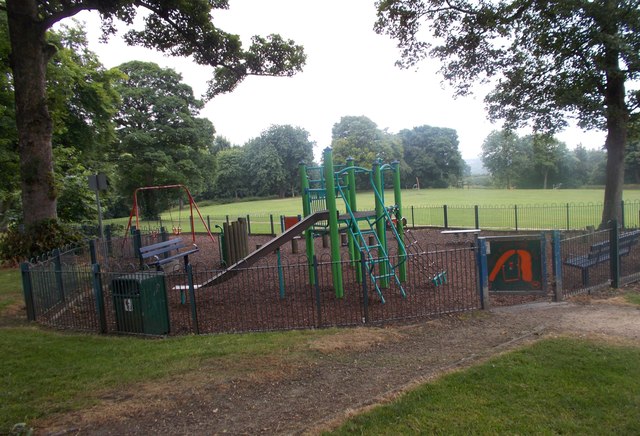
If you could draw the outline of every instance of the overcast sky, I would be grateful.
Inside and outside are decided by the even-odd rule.
[[[481,91],[475,97],[453,99],[453,90],[437,75],[438,65],[436,60],[424,61],[418,69],[402,70],[393,65],[399,56],[393,40],[376,34],[372,30],[375,19],[374,0],[230,0],[230,10],[217,12],[213,22],[227,32],[239,34],[247,46],[251,36],[277,33],[304,46],[308,58],[304,71],[291,78],[249,77],[232,93],[219,96],[207,103],[200,115],[211,119],[218,135],[226,136],[233,144],[241,145],[274,124],[289,124],[306,129],[316,144],[315,153],[318,157],[322,149],[330,145],[332,127],[344,116],[367,116],[381,128],[392,133],[422,125],[453,128],[458,132],[460,151],[465,159],[479,156],[484,138],[493,130],[501,127],[487,122]],[[99,43],[99,22],[97,15],[83,14],[77,17],[86,23],[91,49],[97,53],[105,67],[113,67],[130,60],[152,61],[178,71],[199,96],[203,94],[212,69],[199,66],[187,59],[166,57],[145,49],[126,46],[119,37],[112,38],[108,44]],[[571,149],[581,142],[586,148],[600,148],[604,142],[604,133],[571,129],[558,135]]]

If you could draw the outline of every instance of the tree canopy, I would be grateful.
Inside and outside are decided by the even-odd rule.
[[[407,174],[403,176],[406,185],[411,186],[415,183],[421,187],[445,188],[451,185],[456,185],[462,176],[464,164],[458,148],[459,143],[456,131],[452,129],[435,127],[425,125],[399,131],[399,135],[404,151],[404,159],[407,163]]]
[[[52,116],[46,96],[46,73],[48,64],[58,49],[48,38],[47,31],[55,24],[71,17],[84,10],[93,10],[100,13],[104,38],[108,38],[116,33],[118,20],[132,26],[139,10],[145,10],[144,29],[129,29],[124,35],[126,43],[147,47],[169,55],[188,57],[197,63],[214,67],[213,76],[209,82],[208,97],[233,90],[247,75],[266,75],[289,76],[301,70],[306,58],[302,47],[278,35],[254,36],[248,48],[243,47],[239,36],[228,33],[214,26],[211,16],[218,10],[228,8],[228,0],[186,0],[176,1],[154,0],[54,0],[50,1],[30,0],[1,0],[0,8],[7,13],[11,58],[11,66],[15,99],[15,113],[20,161],[21,184],[24,222],[29,225],[56,217],[57,192],[55,188],[52,141],[56,121]]]
[[[119,140],[115,148],[115,157],[118,168],[118,189],[122,197],[129,198],[136,187],[175,184],[188,185],[192,193],[197,194],[204,189],[208,163],[206,158],[214,140],[214,127],[208,119],[196,117],[204,103],[195,97],[191,88],[182,82],[182,77],[172,69],[161,68],[155,63],[133,61],[121,65],[117,68],[126,75],[118,82],[117,89],[122,99],[122,105],[115,118]],[[149,216],[154,217],[168,204],[169,198],[165,196],[164,203],[158,203],[159,198],[154,197],[154,191],[145,192]]]
[[[640,71],[640,2],[636,0],[555,0],[542,2],[527,0],[495,1],[447,0],[381,0],[377,2],[378,14],[375,30],[395,38],[401,51],[400,65],[406,67],[415,65],[426,57],[434,57],[442,61],[441,72],[444,78],[454,85],[458,95],[468,94],[476,82],[489,82],[495,86],[485,99],[491,119],[506,121],[508,127],[531,125],[536,132],[554,132],[564,127],[574,117],[582,127],[607,130],[605,145],[608,154],[603,223],[610,219],[619,218],[624,168],[624,152],[630,125],[637,122],[640,105],[640,91],[628,84],[637,81]]]
[[[300,190],[299,168],[299,163],[302,161],[309,163],[313,162],[313,143],[309,139],[309,132],[299,127],[295,127],[290,125],[272,125],[271,127],[262,132],[260,136],[249,142],[247,146],[254,149],[257,153],[253,153],[247,156],[251,161],[256,161],[260,166],[260,160],[258,157],[262,149],[272,146],[280,163],[281,169],[277,169],[276,174],[282,173],[281,183],[273,193],[276,193],[282,197],[289,193],[293,195]],[[270,184],[271,180],[264,180],[259,184]],[[263,165],[271,165],[271,163],[262,162]]]
[[[392,135],[379,129],[376,123],[365,116],[344,116],[332,127],[332,144],[334,160],[340,163],[345,163],[348,157],[352,157],[357,165],[368,167],[378,158],[384,161],[391,161],[402,157],[401,147],[398,140]]]

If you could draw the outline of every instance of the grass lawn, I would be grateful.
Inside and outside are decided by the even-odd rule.
[[[636,292],[632,293],[627,293],[625,294],[625,298],[628,303],[633,304],[640,306],[640,292]]]
[[[441,207],[445,204],[450,207],[450,226],[473,226],[473,206],[477,205],[486,210],[481,213],[485,222],[504,222],[504,226],[513,226],[511,209],[515,205],[523,207],[529,205],[559,205],[563,207],[568,203],[577,205],[602,204],[604,191],[600,189],[546,190],[463,189],[425,189],[421,190],[402,190],[403,209],[405,216],[409,217],[412,206],[419,209],[432,206],[433,211],[421,210],[416,214],[416,225],[443,225]],[[209,218],[212,226],[223,223],[227,214],[231,220],[250,215],[252,231],[256,233],[269,233],[271,228],[270,215],[273,215],[275,232],[280,232],[279,215],[297,215],[302,213],[301,197],[292,198],[250,201],[221,204],[201,204],[200,209],[205,221]],[[173,210],[162,215],[164,227],[170,228],[179,223],[183,230],[189,227],[189,212]],[[372,210],[374,206],[374,196],[372,192],[359,192],[357,198],[358,210]],[[625,190],[624,195],[625,202],[640,202],[640,190]],[[587,208],[582,212],[577,212],[586,214],[585,223],[579,222],[580,227],[593,224],[592,208]],[[204,231],[204,226],[195,215],[196,231]],[[127,217],[108,221],[123,225],[127,225]],[[538,215],[531,218],[538,222],[542,219],[555,220],[557,217],[542,217]],[[393,195],[393,191],[387,189],[386,196],[389,205]],[[562,220],[566,219],[566,213],[564,209],[556,211]],[[521,228],[531,227],[522,216]],[[637,211],[630,210],[633,219],[637,219]],[[339,201],[338,209],[345,210]]]
[[[84,408],[98,402],[100,395],[120,387],[129,388],[135,384],[187,373],[203,368],[219,368],[215,376],[225,376],[224,372],[242,371],[259,361],[286,362],[290,365],[296,365],[305,360],[303,353],[310,339],[335,332],[332,330],[233,335],[193,336],[154,340],[135,338],[70,334],[42,330],[35,327],[0,328],[0,349],[4,350],[0,365],[0,434],[7,434],[14,424],[22,422],[28,423],[51,414]]]
[[[0,319],[2,316],[4,311],[9,307],[23,302],[22,287],[20,280],[20,271],[17,269],[11,269],[7,268],[5,269],[0,269]]]
[[[401,434],[595,434],[638,434],[640,426],[640,349],[563,338],[542,341],[530,347],[492,359],[486,363],[462,372],[449,375],[406,394],[394,402],[353,418],[332,434],[396,435]]]

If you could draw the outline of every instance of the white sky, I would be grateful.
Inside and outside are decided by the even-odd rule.
[[[274,124],[289,124],[306,129],[315,143],[315,153],[318,158],[321,150],[330,145],[332,127],[343,116],[367,116],[380,127],[392,133],[422,125],[454,128],[458,133],[463,158],[473,158],[479,155],[484,138],[493,130],[500,127],[487,121],[481,94],[468,98],[452,99],[453,91],[449,86],[441,83],[437,61],[424,61],[417,70],[402,70],[394,66],[399,54],[392,39],[374,33],[375,11],[374,0],[230,0],[230,10],[218,12],[213,21],[223,30],[240,35],[247,46],[251,36],[277,33],[304,46],[308,58],[304,71],[290,78],[248,77],[232,93],[219,96],[208,102],[200,116],[210,118],[218,135],[227,137],[233,144],[241,145]],[[99,21],[96,15],[84,13],[76,18],[86,21],[91,50],[96,51],[105,67],[113,67],[130,60],[152,61],[181,73],[184,81],[199,95],[203,93],[212,70],[182,58],[172,58],[138,47],[127,47],[119,37],[112,37],[108,44],[99,43]],[[571,148],[581,143],[588,148],[600,148],[604,142],[604,133],[570,129],[557,136]]]

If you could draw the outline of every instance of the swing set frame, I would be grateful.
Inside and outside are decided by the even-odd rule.
[[[186,194],[188,198],[190,210],[189,223],[190,223],[192,243],[196,241],[195,235],[194,216],[194,208],[203,225],[203,226],[212,242],[216,242],[189,190],[185,185],[179,184],[175,184],[173,185],[165,185],[141,187],[135,189],[133,195],[133,203],[125,233],[125,240],[129,232],[134,218],[135,216],[135,225],[139,230],[139,221],[140,223],[138,200],[138,192],[149,190],[167,190],[174,189],[183,190]],[[174,234],[179,235],[182,229],[178,227],[173,229]]]

